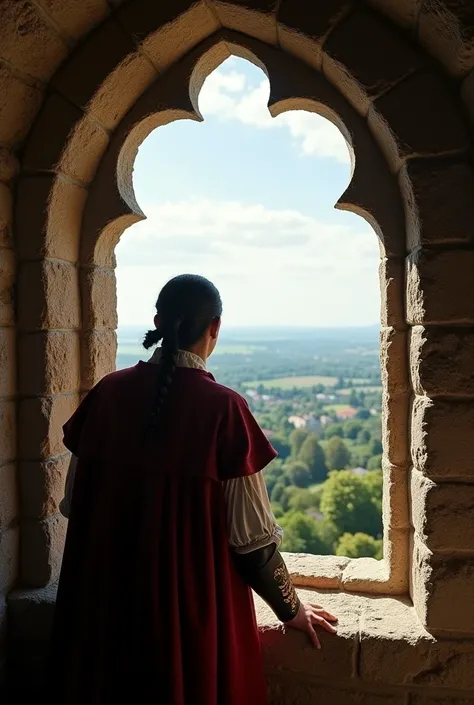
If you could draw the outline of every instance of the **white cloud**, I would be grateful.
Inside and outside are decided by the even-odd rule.
[[[212,279],[220,289],[224,300],[226,320],[234,325],[249,324],[343,325],[377,322],[379,301],[377,276],[378,248],[375,234],[361,221],[358,231],[346,226],[322,223],[295,210],[267,208],[259,204],[245,204],[235,201],[221,202],[210,199],[190,199],[144,207],[149,219],[134,226],[128,230],[116,248],[120,323],[143,322],[152,315],[153,304],[159,290],[168,278],[184,271],[198,272]]]
[[[204,83],[199,96],[199,107],[204,117],[213,115],[222,120],[234,120],[261,129],[287,128],[301,152],[306,155],[312,155],[334,159],[342,163],[350,164],[349,152],[343,136],[335,126],[320,115],[306,111],[288,111],[272,119],[267,107],[270,89],[268,79],[264,78],[257,87],[249,87],[245,75],[234,70],[228,71],[221,68],[210,74]]]

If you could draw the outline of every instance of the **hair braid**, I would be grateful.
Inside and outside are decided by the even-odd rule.
[[[179,319],[164,327],[162,345],[162,353],[158,368],[158,381],[150,419],[150,430],[156,430],[160,416],[162,412],[171,387],[176,366],[176,358],[179,347],[178,339],[179,329],[182,321]]]

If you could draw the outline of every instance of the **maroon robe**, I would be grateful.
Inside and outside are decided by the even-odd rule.
[[[58,592],[52,643],[53,688],[59,705],[100,705],[112,703],[180,705],[265,705],[266,697],[261,655],[251,592],[235,571],[228,542],[222,481],[258,472],[277,455],[251,414],[246,401],[235,392],[217,383],[209,372],[177,367],[158,433],[150,441],[145,434],[157,384],[157,365],[143,362],[134,367],[108,375],[86,397],[64,429],[64,444],[78,459],[67,537]]]

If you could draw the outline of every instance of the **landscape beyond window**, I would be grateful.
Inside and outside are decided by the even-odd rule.
[[[350,180],[347,146],[337,129],[318,115],[297,111],[272,120],[267,114],[268,82],[262,72],[246,62],[233,58],[210,75],[202,90],[199,103],[206,122],[179,121],[155,131],[142,145],[135,165],[134,182],[136,197],[149,219],[129,229],[117,247],[119,321],[117,367],[122,368],[148,358],[139,344],[153,317],[153,303],[160,288],[171,276],[188,270],[209,277],[221,291],[224,305],[222,336],[207,366],[218,381],[244,394],[256,418],[280,455],[263,471],[275,514],[284,531],[283,551],[382,558],[381,388],[378,311],[380,301],[377,271],[379,254],[376,235],[360,217],[331,208]]]

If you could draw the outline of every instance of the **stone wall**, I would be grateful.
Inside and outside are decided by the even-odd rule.
[[[134,199],[131,175],[138,144],[155,127],[181,117],[200,119],[196,98],[205,76],[232,52],[266,67],[271,82],[270,110],[274,115],[294,107],[315,110],[336,122],[357,156],[351,183],[337,204],[370,220],[381,244],[382,326],[382,372],[384,383],[384,489],[385,561],[327,562],[301,556],[291,560],[298,585],[338,589],[335,610],[345,614],[342,631],[318,662],[293,633],[283,637],[262,614],[261,623],[273,702],[388,699],[416,703],[468,700],[474,643],[474,440],[474,366],[474,188],[471,143],[474,114],[474,20],[470,0],[326,0],[316,3],[306,0],[182,0],[157,3],[153,0],[59,0],[5,0],[0,6],[0,510],[0,644],[5,630],[5,594],[17,583],[10,600],[12,647],[28,642],[35,653],[42,649],[53,602],[66,524],[57,512],[68,460],[61,442],[61,426],[83,395],[114,364],[116,314],[113,248],[125,228],[143,216]],[[359,598],[355,592],[412,596],[414,607],[394,598]]]

